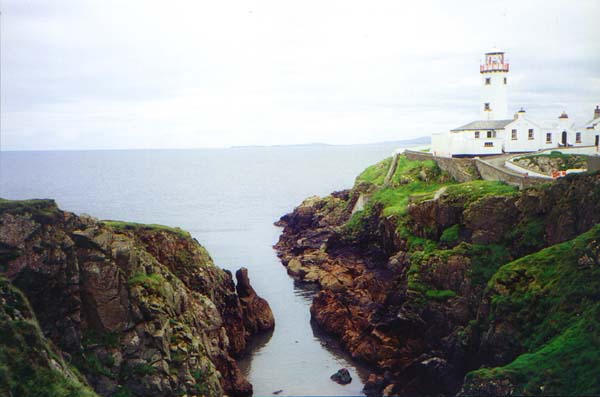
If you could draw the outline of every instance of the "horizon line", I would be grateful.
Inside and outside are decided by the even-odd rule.
[[[2,149],[0,146],[0,152],[56,152],[79,151],[124,151],[179,150],[221,150],[234,149],[257,148],[295,147],[308,146],[327,146],[331,147],[340,146],[357,146],[378,145],[400,143],[405,142],[409,143],[413,141],[422,140],[426,139],[430,140],[431,136],[420,136],[420,137],[396,140],[391,140],[348,144],[338,143],[311,142],[307,143],[283,144],[262,145],[258,144],[254,145],[239,145],[208,147],[192,147],[186,148],[178,147],[166,148],[162,147],[134,148],[78,148],[38,149]]]

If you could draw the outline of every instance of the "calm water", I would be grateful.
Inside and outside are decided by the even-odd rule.
[[[311,326],[309,309],[311,292],[294,285],[277,258],[272,248],[280,232],[272,223],[310,195],[325,195],[332,191],[350,187],[356,175],[367,166],[389,156],[395,147],[388,145],[334,147],[324,146],[252,148],[205,150],[82,151],[48,152],[0,152],[0,196],[8,199],[54,198],[62,209],[92,215],[101,219],[117,219],[182,227],[192,233],[209,251],[217,264],[233,271],[242,266],[248,267],[251,281],[257,292],[269,301],[276,319],[276,331],[257,340],[251,353],[241,362],[241,366],[254,386],[255,395],[271,395],[274,391],[283,390],[282,395],[359,395],[368,371],[354,364],[330,341]],[[348,367],[353,377],[352,384],[341,386],[331,381],[329,376],[341,367]]]

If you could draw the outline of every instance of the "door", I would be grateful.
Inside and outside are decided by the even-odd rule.
[[[562,145],[566,147],[567,145],[567,133],[568,132],[564,131],[562,133],[562,141],[561,139]]]
[[[595,145],[596,147],[600,146],[600,135],[596,135],[595,138]]]

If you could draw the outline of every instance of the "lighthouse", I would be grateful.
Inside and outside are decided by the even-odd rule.
[[[507,90],[509,65],[506,60],[504,51],[495,48],[486,53],[484,63],[480,65],[480,70],[482,86],[480,110],[482,120],[503,120],[508,118],[507,99]]]

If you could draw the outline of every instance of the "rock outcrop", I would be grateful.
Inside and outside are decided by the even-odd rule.
[[[7,279],[0,277],[0,396],[67,396],[97,397],[86,382],[64,361],[60,354],[44,336],[39,328],[35,315],[27,300],[19,290],[10,284]]]
[[[576,238],[600,222],[600,174],[571,175],[552,184],[537,186],[521,191],[498,182],[476,181],[459,184],[451,181],[432,164],[401,159],[390,186],[383,186],[379,181],[384,171],[373,166],[360,176],[354,189],[322,198],[310,198],[277,223],[284,229],[276,248],[289,274],[300,281],[314,283],[319,287],[311,308],[312,317],[323,329],[338,337],[353,357],[371,364],[375,369],[364,389],[368,394],[405,395],[455,394],[462,390],[466,394],[492,394],[503,390],[526,391],[523,380],[508,376],[496,381],[488,373],[464,377],[483,366],[506,365],[543,344],[518,343],[524,328],[519,322],[535,323],[551,312],[549,306],[530,308],[539,312],[535,315],[509,316],[508,321],[494,322],[501,314],[493,309],[497,298],[486,289],[489,282],[517,259],[532,261],[530,255],[544,248]],[[362,211],[352,214],[353,200],[364,191],[369,191],[370,200]],[[573,269],[596,261],[590,253],[572,260]],[[515,284],[536,286],[534,277],[516,273]],[[505,281],[497,281],[501,297],[506,293]],[[556,395],[568,390],[545,386]],[[564,274],[551,282],[569,283]],[[577,300],[577,310],[583,310],[584,304]],[[564,319],[574,318],[572,310]],[[594,300],[591,292],[584,300]]]
[[[205,249],[186,232],[163,226],[104,221],[59,210],[52,200],[0,201],[0,271],[28,297],[44,334],[59,350],[61,355],[81,372],[96,392],[102,396],[125,395],[137,396],[214,395],[250,396],[253,388],[242,374],[233,358],[243,352],[248,341],[255,333],[274,327],[273,317],[268,304],[256,295],[249,285],[246,272],[237,293],[231,274],[216,267]]]

